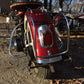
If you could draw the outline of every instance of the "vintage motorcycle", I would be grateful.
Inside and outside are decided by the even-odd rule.
[[[16,58],[22,57],[26,55],[28,58],[28,69],[30,72],[31,68],[36,68],[38,69],[38,73],[41,72],[40,77],[46,78],[49,73],[50,75],[50,72],[54,72],[55,64],[57,62],[64,60],[64,58],[66,58],[65,54],[69,51],[69,39],[70,31],[68,21],[66,17],[63,13],[60,12],[59,14],[61,14],[63,18],[64,19],[65,19],[67,26],[68,35],[67,36],[67,46],[66,50],[65,50],[61,52],[60,49],[62,48],[63,44],[62,40],[56,31],[55,28],[53,21],[53,20],[49,14],[50,13],[46,12],[44,8],[42,3],[40,2],[30,1],[32,2],[20,2],[14,3],[11,5],[10,6],[11,11],[10,15],[11,15],[13,19],[9,21],[9,24],[14,21],[15,21],[15,26],[12,31],[10,36],[9,53],[11,56]],[[13,44],[14,46],[18,52],[18,53],[23,51],[24,53],[24,55],[17,56],[17,55],[14,56],[11,50]],[[58,45],[59,43],[59,47]],[[57,21],[57,18],[56,19]]]
[[[66,14],[66,16],[68,19],[71,31],[77,32],[78,31],[79,32],[84,31],[84,14],[74,15],[70,14]]]

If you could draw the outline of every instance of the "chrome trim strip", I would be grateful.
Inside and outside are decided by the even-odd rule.
[[[62,56],[59,56],[55,57],[47,59],[42,59],[44,60],[37,59],[37,63],[41,64],[50,63],[57,62],[62,60]]]

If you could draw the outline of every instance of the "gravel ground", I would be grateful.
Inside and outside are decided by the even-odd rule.
[[[0,84],[50,84],[48,80],[46,79],[42,79],[39,77],[38,77],[34,74],[33,74],[29,76],[28,77],[27,63],[28,65],[27,58],[26,56],[21,58],[16,59],[16,58],[11,57],[8,53],[9,40],[10,39],[6,37],[10,35],[10,34],[7,33],[9,32],[0,32]],[[70,37],[70,48],[69,55],[73,58],[72,63],[68,62],[61,62],[56,64],[56,73],[52,74],[51,79],[55,80],[54,81],[54,84],[84,84],[84,35],[78,36],[79,35],[74,36],[76,35]],[[64,37],[63,39],[65,39]]]

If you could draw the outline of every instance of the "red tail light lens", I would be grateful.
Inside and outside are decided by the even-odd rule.
[[[16,16],[19,16],[24,14],[24,11],[18,11],[16,14]]]
[[[52,43],[52,37],[51,32],[48,31],[48,33],[47,31],[44,37],[44,44],[45,46],[53,44]]]
[[[19,11],[19,12],[17,13],[21,15],[25,13],[23,11]]]
[[[43,25],[39,27],[38,30],[39,38],[41,46],[45,48],[53,46],[52,45],[52,41],[53,43],[52,38],[52,34],[50,29],[47,25]]]

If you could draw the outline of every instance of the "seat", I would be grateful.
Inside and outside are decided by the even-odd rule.
[[[28,9],[28,8],[35,9],[39,7],[42,7],[44,5],[40,2],[18,2],[16,3],[12,3],[14,4],[10,5],[10,9],[13,10]]]

